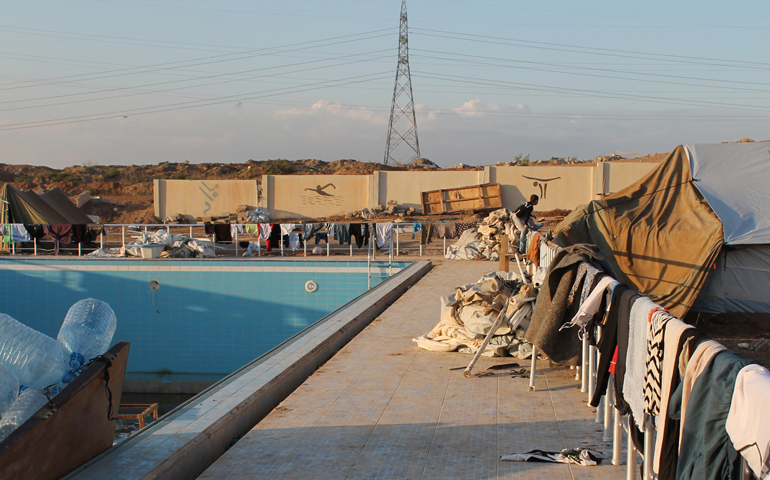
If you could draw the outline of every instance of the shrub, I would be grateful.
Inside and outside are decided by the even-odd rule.
[[[115,168],[111,168],[104,173],[104,177],[108,179],[113,179],[119,176],[120,175],[120,171]]]
[[[269,175],[285,175],[294,173],[295,171],[294,165],[288,160],[270,160],[262,165],[264,174]]]
[[[174,179],[178,179],[183,180],[188,178],[188,176],[186,173],[182,172],[178,172],[171,177]]]

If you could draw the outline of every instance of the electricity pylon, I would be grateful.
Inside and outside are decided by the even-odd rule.
[[[408,30],[406,0],[402,0],[400,23],[398,63],[393,94],[384,162],[387,166],[390,162],[408,164],[420,157],[420,152],[415,114],[408,53]],[[394,156],[395,151],[403,143],[406,147],[401,149],[409,154],[409,158],[403,162],[398,161]]]

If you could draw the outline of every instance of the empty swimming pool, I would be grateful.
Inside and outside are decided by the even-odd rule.
[[[369,272],[366,261],[218,260],[180,260],[8,258],[0,261],[0,276],[5,287],[0,294],[1,311],[46,334],[55,337],[68,308],[79,299],[93,297],[109,303],[118,316],[118,326],[114,339],[132,342],[124,390],[138,392],[194,393],[244,365],[367,291]],[[387,262],[372,262],[371,285],[376,285],[407,266],[410,262],[395,262],[390,269]]]

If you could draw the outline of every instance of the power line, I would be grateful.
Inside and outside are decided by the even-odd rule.
[[[628,58],[641,58],[645,60],[645,56],[671,62],[716,66],[731,67],[738,65],[743,65],[750,68],[766,69],[770,68],[770,63],[762,62],[754,62],[679,55],[631,51],[543,42],[481,35],[468,34],[427,29],[413,29],[416,34],[425,36],[494,44],[577,53]],[[723,62],[721,63],[706,63],[708,62]]]

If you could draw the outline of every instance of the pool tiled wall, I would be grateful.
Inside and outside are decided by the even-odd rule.
[[[72,304],[84,298],[97,298],[110,304],[118,317],[118,326],[114,339],[132,342],[126,377],[154,378],[160,382],[178,382],[183,377],[216,380],[249,362],[356,297],[367,290],[367,262],[324,261],[221,260],[59,259],[0,259],[0,277],[4,286],[0,295],[0,311],[46,334],[55,338],[67,311]],[[374,263],[373,268],[372,287],[387,277],[388,263]],[[304,287],[308,280],[316,281],[318,290],[309,294]],[[392,270],[394,274],[408,264],[394,262]],[[157,280],[160,286],[155,293],[150,287],[150,280]]]

